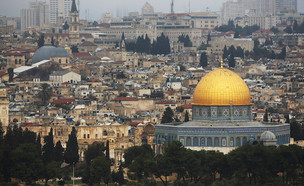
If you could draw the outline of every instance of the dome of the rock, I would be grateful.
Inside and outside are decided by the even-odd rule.
[[[234,72],[225,68],[218,68],[205,75],[200,81],[197,86],[194,92],[193,99],[193,105],[215,105],[219,106],[238,105],[250,105],[251,103],[250,92],[248,87],[242,78]]]

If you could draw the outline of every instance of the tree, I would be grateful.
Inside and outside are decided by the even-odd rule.
[[[266,122],[268,122],[268,109],[266,109],[266,111],[263,117],[263,121]]]
[[[55,46],[55,41],[53,36],[51,39],[51,45],[54,46]]]
[[[92,160],[92,162],[90,168],[90,175],[91,183],[97,183],[99,186],[102,178],[105,184],[108,184],[110,180],[110,173],[111,175],[110,167],[111,165],[110,160],[108,160],[103,154],[103,156],[101,155]]]
[[[200,66],[202,67],[206,67],[208,65],[208,61],[207,56],[205,52],[203,52],[200,57]]]
[[[46,83],[45,83],[41,85],[41,90],[38,94],[39,99],[40,98],[43,105],[47,105],[48,104],[52,94],[52,87],[50,87],[50,85]]]
[[[34,144],[28,143],[27,143],[19,145],[15,150],[12,151],[10,155],[11,155],[10,159],[12,160],[12,164],[10,168],[13,177],[21,180],[29,184],[39,179],[40,177],[43,166],[43,164],[40,156],[40,152]]]
[[[121,38],[122,41],[125,40],[125,36],[123,31]]]
[[[235,66],[235,64],[234,53],[231,53],[228,60],[229,63],[229,67],[234,68]]]
[[[275,34],[276,34],[280,31],[275,27],[273,27],[269,30],[271,31]]]
[[[139,179],[143,178],[141,177],[145,177],[145,178],[149,176],[151,172],[151,167],[153,163],[152,160],[154,156],[154,153],[150,146],[151,145],[145,144],[141,146],[136,146],[128,148],[125,152],[124,156],[125,162],[125,166],[129,168],[130,170],[131,173],[132,171],[135,175],[134,176]]]
[[[223,59],[224,59],[228,58],[229,54],[228,50],[227,49],[226,44],[223,50]]]
[[[294,19],[293,26],[293,32],[296,33],[297,33],[299,28],[298,25],[297,21],[295,20]]]
[[[167,107],[165,111],[164,112],[164,113],[162,117],[161,123],[169,123],[173,122],[173,117],[174,115],[172,109],[169,107]]]
[[[75,127],[73,127],[68,139],[66,150],[64,154],[64,158],[65,162],[71,165],[73,165],[78,162],[79,158],[78,149],[77,135],[77,131],[76,131]]]
[[[184,122],[188,122],[189,120],[189,115],[188,111],[186,111],[185,116]]]
[[[44,143],[45,143],[42,149],[42,157],[44,164],[50,163],[50,162],[54,160],[54,149],[55,151],[54,147],[53,134],[53,129],[51,128],[49,133],[48,135],[44,137]]]
[[[38,43],[38,48],[42,47],[42,45],[43,47],[45,42],[44,39],[44,34],[42,33],[39,38]]]
[[[283,30],[283,31],[287,33],[292,33],[293,32],[290,26],[289,26],[287,27]]]
[[[238,45],[235,55],[236,57],[240,57],[240,58],[244,59],[244,53],[243,49],[239,46]]]
[[[109,146],[109,140],[107,140],[106,145],[106,157],[109,161],[110,159],[110,154],[109,149],[110,151]]]
[[[57,142],[54,149],[54,159],[56,162],[60,162],[60,164],[63,160],[63,158],[64,148],[62,146],[60,141],[57,141]]]
[[[79,51],[77,46],[75,45],[74,44],[71,48],[72,53],[78,53]]]
[[[286,55],[286,47],[283,47],[279,55],[278,56],[279,59],[285,59]]]
[[[69,28],[69,26],[66,20],[65,22],[62,27],[62,28],[65,32],[66,34],[66,30],[70,29]]]

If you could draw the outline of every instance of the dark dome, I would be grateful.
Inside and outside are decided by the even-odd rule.
[[[60,47],[48,46],[44,46],[40,48],[39,48],[35,53],[32,58],[32,64],[39,62],[43,60],[48,60],[52,57],[68,57],[68,53],[67,52],[64,48]]]

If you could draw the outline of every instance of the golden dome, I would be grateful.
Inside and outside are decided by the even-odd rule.
[[[200,81],[196,87],[194,94],[194,101],[193,105],[219,105],[217,106],[226,105],[250,105],[251,101],[250,92],[248,87],[241,77],[234,72],[225,68],[218,68],[205,75]]]

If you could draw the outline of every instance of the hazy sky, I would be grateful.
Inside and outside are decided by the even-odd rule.
[[[170,12],[170,4],[171,0],[80,0],[80,18],[88,18],[91,20],[96,20],[100,18],[102,14],[107,12],[111,12],[113,16],[126,14],[128,12],[138,11],[140,14],[141,8],[145,2],[149,2],[154,8],[155,12]],[[29,7],[29,2],[32,2],[36,0],[0,0],[0,15],[11,16],[20,16],[20,9]],[[228,0],[190,0],[190,11],[205,11],[208,7],[210,11],[219,11],[221,6],[223,2]],[[189,8],[189,0],[175,0],[175,12],[188,12]],[[300,12],[304,12],[304,0],[298,0],[298,8]],[[49,0],[39,0],[44,1],[49,2]]]

